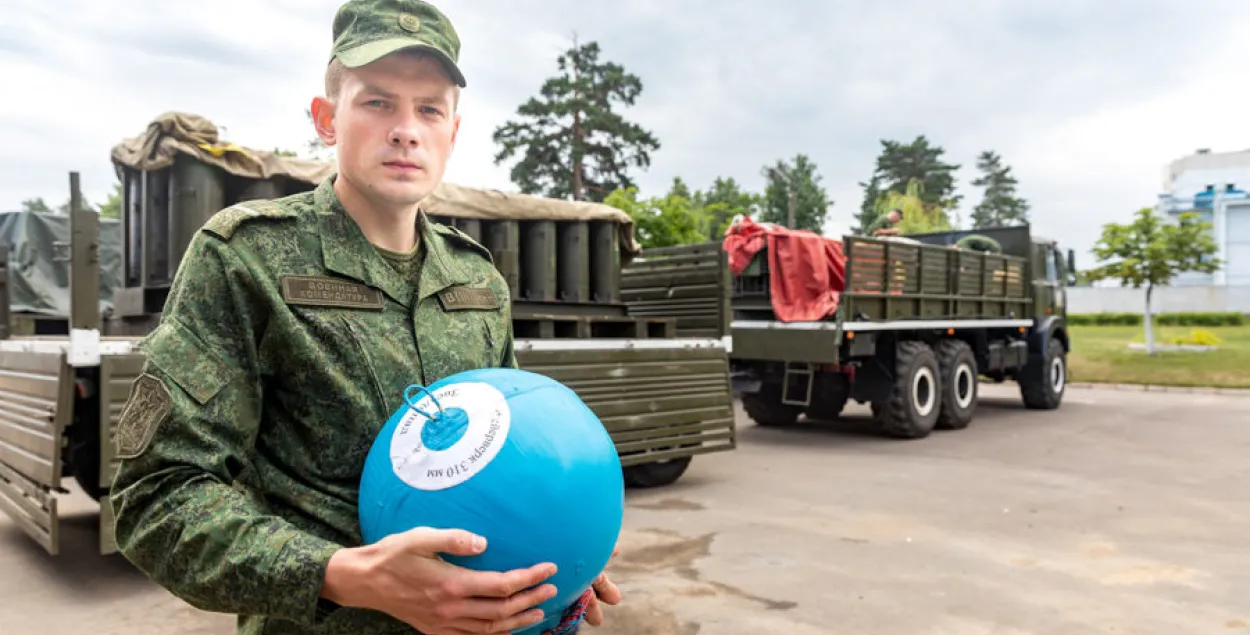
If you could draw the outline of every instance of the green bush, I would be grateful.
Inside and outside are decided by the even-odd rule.
[[[1199,312],[1195,313],[1169,313],[1153,315],[1155,324],[1161,326],[1204,326],[1208,327],[1229,326],[1243,326],[1246,322],[1246,315],[1238,312]],[[1139,326],[1143,324],[1143,315],[1139,313],[1097,313],[1093,314],[1071,314],[1066,317],[1071,325],[1085,326]]]

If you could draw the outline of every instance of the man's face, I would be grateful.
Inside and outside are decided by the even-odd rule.
[[[314,102],[314,118],[323,141],[337,148],[339,179],[346,179],[352,188],[375,205],[394,208],[410,207],[426,197],[441,181],[458,132],[459,116],[455,112],[455,86],[436,59],[393,53],[364,67],[344,70],[336,103],[332,106],[320,99]],[[331,116],[319,114],[319,109]]]
[[[897,224],[901,219],[900,214],[896,211],[892,211],[888,213],[888,218],[891,223]]]

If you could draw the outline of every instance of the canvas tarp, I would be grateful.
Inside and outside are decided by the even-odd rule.
[[[69,243],[70,235],[70,216],[22,211],[0,213],[0,239],[9,249],[9,291],[12,313],[31,313],[59,317],[68,316],[70,312]],[[100,219],[100,311],[106,315],[111,312],[113,293],[123,285],[121,225],[116,219]]]
[[[236,176],[261,180],[283,176],[315,185],[334,173],[334,164],[330,162],[287,157],[222,141],[216,126],[204,117],[190,113],[168,112],[157,117],[143,133],[114,146],[111,156],[120,173],[121,166],[142,170],[159,170],[170,166],[178,153],[187,154]],[[431,215],[482,220],[594,220],[615,222],[621,227],[619,244],[625,261],[641,253],[641,246],[636,242],[633,219],[624,211],[599,203],[561,200],[442,182],[421,205]]]
[[[169,112],[161,115],[148,125],[143,133],[123,141],[112,148],[112,159],[121,179],[121,166],[144,171],[154,171],[170,167],[178,154],[185,154],[237,176],[262,180],[283,176],[315,185],[334,172],[333,163],[282,156],[270,151],[260,150],[222,141],[216,126],[202,116],[187,113]]]
[[[616,222],[620,227],[618,234],[621,251],[626,260],[641,253],[642,247],[635,239],[633,219],[626,213],[614,207],[592,202],[569,201],[479,188],[472,188],[444,182],[437,187],[422,203],[422,208],[431,215],[484,220],[575,220]]]

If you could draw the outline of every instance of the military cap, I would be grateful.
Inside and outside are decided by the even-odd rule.
[[[402,49],[417,48],[432,52],[441,59],[456,83],[462,87],[467,84],[458,64],[460,40],[449,19],[433,5],[419,0],[348,0],[337,10],[333,24],[333,45],[331,59],[337,58],[347,67],[359,67]]]

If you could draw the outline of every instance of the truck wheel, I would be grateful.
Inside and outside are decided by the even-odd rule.
[[[626,466],[622,473],[626,484],[631,487],[646,488],[665,486],[677,481],[685,473],[693,458],[688,456],[670,460]]]
[[[1051,337],[1039,364],[1035,364],[1033,360],[1024,368],[1019,381],[1023,403],[1028,409],[1049,410],[1058,409],[1065,391],[1067,375],[1066,356],[1061,341]]]
[[[751,394],[745,394],[741,397],[744,408],[749,417],[759,425],[766,427],[794,425],[802,411],[801,407],[782,404],[781,399],[781,386],[777,384],[764,384],[759,392]]]
[[[936,425],[942,406],[942,395],[938,360],[932,349],[924,343],[915,341],[903,341],[898,344],[895,381],[890,400],[884,404],[879,420],[884,432],[893,437],[904,439],[916,439],[928,436]]]
[[[949,339],[939,343],[936,350],[940,371],[942,402],[936,428],[954,430],[966,428],[972,420],[977,406],[978,390],[978,371],[976,359],[970,346],[961,340]]]

